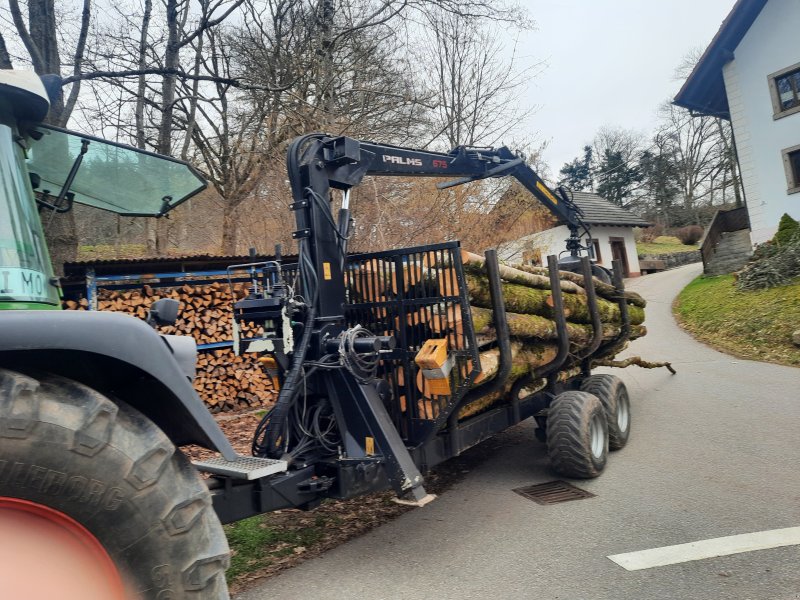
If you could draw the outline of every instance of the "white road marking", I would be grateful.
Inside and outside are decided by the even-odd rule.
[[[608,558],[629,571],[638,570],[680,563],[765,549],[796,545],[800,545],[800,527],[786,528],[728,536],[657,548],[608,556]]]

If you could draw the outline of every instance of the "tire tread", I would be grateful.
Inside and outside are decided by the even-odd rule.
[[[609,374],[598,374],[587,377],[581,384],[581,389],[598,397],[606,411],[609,433],[609,449],[618,450],[624,447],[627,443],[630,432],[630,418],[628,425],[628,431],[624,432],[620,430],[617,419],[618,402],[617,397],[621,390],[628,394],[624,382],[616,376]]]
[[[589,435],[589,425],[592,413],[603,408],[599,399],[589,393],[581,391],[569,391],[558,395],[550,405],[547,421],[547,449],[552,467],[558,472],[569,477],[582,478],[596,478],[602,471],[605,465],[607,451],[599,461],[592,456]]]
[[[15,428],[8,437],[8,418],[0,418],[0,455],[20,462],[40,464],[55,471],[66,471],[93,484],[103,484],[125,492],[119,511],[105,515],[101,506],[42,487],[38,490],[9,483],[12,479],[0,477],[0,495],[10,495],[42,503],[64,512],[81,522],[97,536],[141,599],[164,598],[194,600],[224,600],[229,598],[224,572],[229,564],[229,550],[222,527],[211,506],[210,493],[194,467],[154,423],[125,403],[116,403],[83,384],[51,374],[25,374],[0,368],[0,415],[12,415]],[[24,439],[8,439],[23,431],[27,433]],[[115,520],[114,528],[97,524]],[[31,402],[25,411],[19,405]]]

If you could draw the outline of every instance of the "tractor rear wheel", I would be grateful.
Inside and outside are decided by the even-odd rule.
[[[552,467],[559,473],[568,477],[579,478],[591,478],[599,476],[606,464],[608,452],[608,427],[605,412],[599,399],[594,395],[580,391],[567,391],[556,396],[549,407],[547,421],[547,449]]]
[[[631,418],[630,401],[625,384],[620,378],[609,374],[599,374],[587,377],[581,384],[581,390],[597,396],[600,400],[606,412],[609,432],[609,449],[616,450],[623,448],[627,443],[630,434]]]
[[[224,573],[229,563],[228,546],[221,525],[212,508],[208,489],[188,460],[151,421],[125,403],[116,403],[83,384],[51,374],[34,377],[0,368],[0,536],[12,562],[0,561],[0,579],[20,591],[14,597],[102,598],[108,600],[120,598],[214,600],[229,598]],[[65,579],[56,582],[58,592],[50,596],[51,572],[64,573]],[[91,591],[81,580],[98,584]],[[57,565],[60,556],[67,562]]]

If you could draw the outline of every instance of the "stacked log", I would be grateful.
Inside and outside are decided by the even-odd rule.
[[[553,360],[557,353],[557,334],[549,276],[546,270],[522,265],[514,267],[501,265],[500,272],[509,332],[512,339],[512,372],[503,390],[484,397],[460,410],[463,419],[503,400],[515,380],[527,375],[536,376],[538,368]],[[158,329],[165,334],[191,335],[200,345],[232,340],[232,305],[247,294],[246,284],[236,284],[232,292],[227,284],[212,281],[192,285],[180,283],[171,288],[155,288],[149,285],[127,290],[99,290],[98,309],[126,313],[144,319],[152,303],[159,298],[173,298],[181,303],[177,323]],[[195,388],[210,410],[217,412],[243,407],[262,407],[273,403],[276,394],[270,379],[262,371],[252,353],[237,357],[229,347],[199,353]],[[583,277],[560,271],[559,276],[570,344],[570,358],[560,369],[559,376],[566,377],[575,366],[579,354],[588,347],[594,336]],[[462,259],[473,324],[480,343],[489,345],[496,338],[488,280],[483,257],[462,251]],[[379,301],[398,293],[398,278],[390,266],[372,260],[347,274],[350,289],[359,301]],[[603,330],[603,346],[590,358],[597,361],[612,361],[623,345],[613,343],[622,330],[618,295],[614,287],[594,279]],[[435,287],[443,297],[460,294],[452,265],[435,264],[435,256],[424,254],[421,259],[403,266],[403,285]],[[408,314],[408,325],[426,324],[434,335],[451,339],[451,349],[460,349],[462,341],[460,317],[452,306],[438,314],[435,306]],[[635,293],[624,292],[631,324],[629,338],[634,339],[647,333],[643,325],[645,301]],[[416,406],[420,418],[436,418],[442,401],[428,392],[424,378],[418,372],[415,383],[424,398]],[[473,385],[481,386],[497,374],[499,352],[495,347],[480,354],[482,373]],[[74,310],[87,310],[86,299],[65,301],[65,307]],[[386,318],[386,330],[375,332],[389,335],[401,325]],[[260,332],[252,326],[244,328],[243,337],[257,336]],[[387,317],[386,309],[375,307],[375,317]],[[526,389],[533,390],[542,383],[535,377]],[[407,409],[404,395],[399,399],[403,412]],[[403,384],[403,372],[397,372],[398,383]]]
[[[232,307],[234,302],[247,295],[246,284],[234,284],[233,295],[229,285],[219,282],[210,282],[191,285],[182,283],[170,288],[158,288],[145,284],[140,288],[125,290],[99,289],[98,294],[98,310],[126,313],[141,319],[145,319],[153,302],[161,298],[173,298],[180,302],[179,316],[175,324],[159,327],[159,333],[192,336],[198,344],[229,342],[232,338]],[[276,395],[270,379],[259,366],[256,355],[248,354],[236,356],[231,348],[199,351],[194,387],[212,413],[248,407],[257,408],[271,405]],[[88,303],[86,299],[64,301],[65,308],[73,310],[88,310]],[[259,331],[252,326],[243,327],[243,337],[259,335]]]
[[[202,352],[198,357],[197,374],[193,386],[212,412],[228,411],[237,408],[251,408],[271,405],[276,395],[269,377],[265,375],[256,361],[257,356],[250,354],[235,356],[230,348]]]
[[[539,369],[552,361],[558,352],[553,293],[547,271],[525,267],[512,267],[501,265],[499,270],[509,333],[512,340],[512,366],[511,373],[502,390],[486,396],[462,408],[459,414],[461,419],[472,415],[504,400],[515,381],[524,376],[535,377],[526,389],[532,393],[540,384]],[[568,359],[559,368],[561,373],[568,373],[580,364],[579,356],[587,350],[595,335],[583,277],[572,273],[560,272],[559,277],[570,345]],[[496,339],[488,277],[483,257],[462,251],[462,259],[473,324],[479,343],[489,345]],[[591,356],[592,361],[611,360],[625,345],[619,342],[622,325],[619,295],[613,287],[595,279],[594,285],[597,296],[597,306],[602,324],[602,342],[600,348]],[[643,325],[645,301],[637,294],[625,291],[624,296],[630,321],[630,330],[627,339],[635,339],[647,333]],[[472,387],[479,387],[496,375],[499,362],[499,350],[495,347],[480,354],[482,372]],[[441,400],[430,394],[421,376],[417,385],[424,398],[418,403],[418,413],[429,418],[437,415]]]

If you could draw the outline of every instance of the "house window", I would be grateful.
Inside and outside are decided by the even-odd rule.
[[[600,252],[600,247],[599,240],[590,238],[586,238],[586,244],[589,249],[590,253],[590,257],[598,263],[602,263],[602,260]]]
[[[775,119],[783,117],[800,111],[800,63],[792,66],[772,74],[768,77],[772,99],[773,109]]]
[[[787,192],[791,194],[800,192],[800,144],[782,151],[788,186]]]

